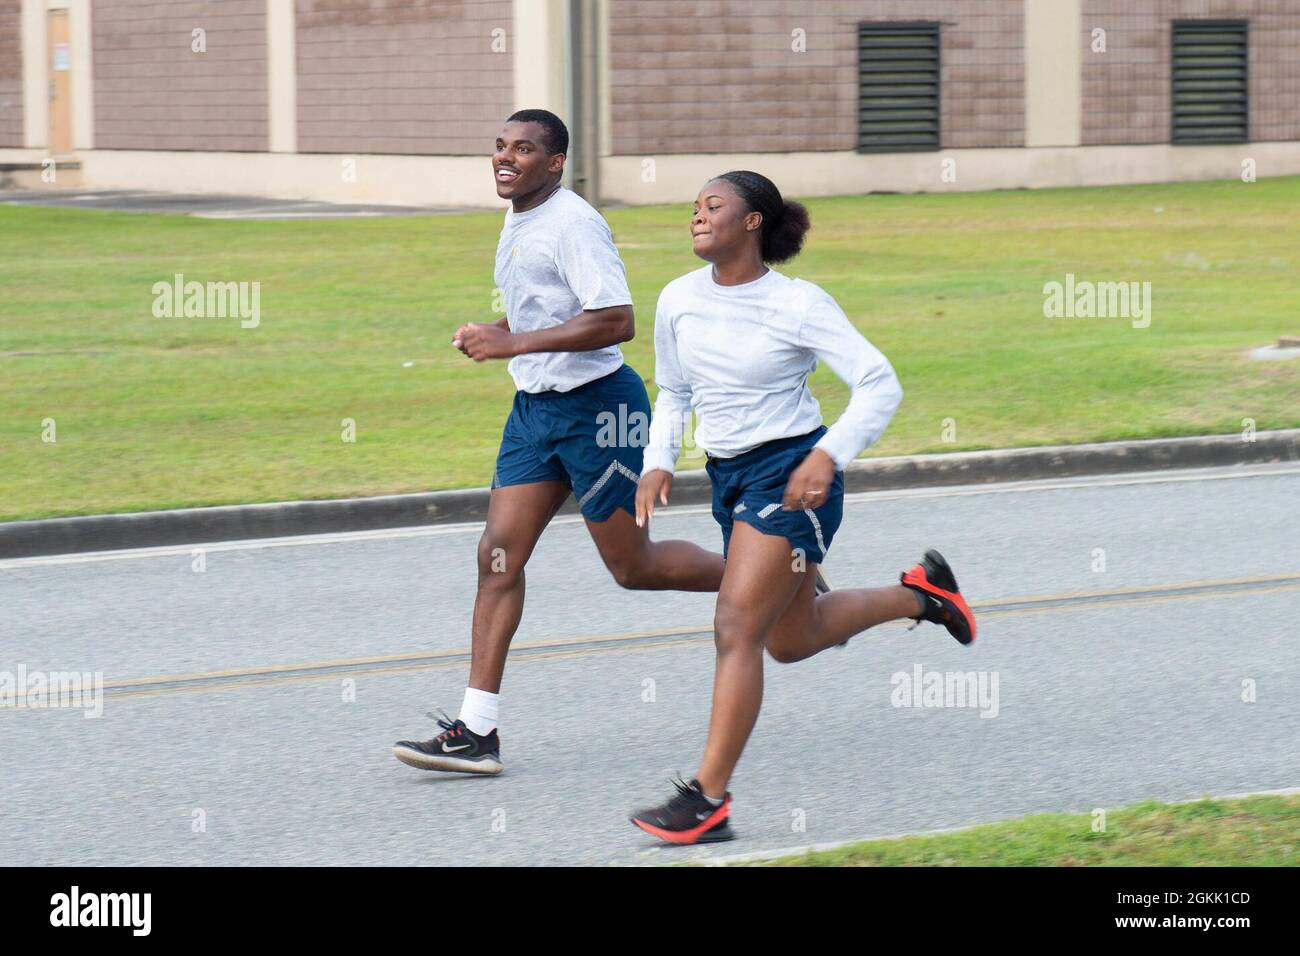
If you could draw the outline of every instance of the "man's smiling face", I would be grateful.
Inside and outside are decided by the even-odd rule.
[[[492,163],[498,197],[515,201],[554,183],[563,169],[564,155],[548,153],[546,146],[546,129],[537,122],[508,122],[498,136]]]

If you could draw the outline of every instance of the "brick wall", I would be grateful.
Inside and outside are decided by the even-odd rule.
[[[609,0],[611,141],[613,154],[829,150],[853,150],[857,141],[857,23],[861,21],[941,21],[941,144],[946,147],[1022,146],[1024,141],[1023,0],[822,0],[794,5],[780,0]],[[806,52],[791,51],[793,29],[806,31]]]
[[[513,108],[513,45],[512,0],[297,0],[298,146],[301,152],[340,152],[422,154],[489,154],[494,137]],[[493,52],[493,29],[506,31],[506,52]]]
[[[1083,0],[1083,35],[1082,141],[1084,145],[1169,143],[1171,134],[1170,22],[1175,19],[1249,19],[1249,61],[1250,139],[1255,140],[1300,140],[1300,0]],[[1091,52],[1091,33],[1097,26],[1106,30],[1106,53]]]
[[[21,0],[0,0],[0,147],[23,147],[23,102],[20,8]]]
[[[268,149],[268,95],[265,0],[101,0],[92,4],[95,148],[122,149],[256,151]],[[198,27],[206,31],[206,53],[192,52],[192,31]]]

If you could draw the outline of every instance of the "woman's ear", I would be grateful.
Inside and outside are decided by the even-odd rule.
[[[758,212],[750,212],[745,219],[745,225],[746,231],[753,231],[760,228],[762,223],[762,214]]]

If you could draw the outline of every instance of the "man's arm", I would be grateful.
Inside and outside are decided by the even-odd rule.
[[[631,340],[635,334],[634,314],[632,305],[620,305],[594,310],[586,310],[558,326],[514,335],[514,354],[542,352],[591,351]]]
[[[508,316],[504,316],[493,323],[468,323],[460,327],[453,335],[452,345],[466,355],[470,355],[466,343],[467,333],[475,327],[491,330],[500,329],[509,336],[510,330]]]
[[[630,304],[585,311],[555,327],[529,332],[511,333],[504,319],[492,324],[471,323],[463,326],[456,332],[453,341],[461,351],[476,361],[499,358],[508,358],[525,353],[590,351],[631,340],[635,333],[633,308]]]

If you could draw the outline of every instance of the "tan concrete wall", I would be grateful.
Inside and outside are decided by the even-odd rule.
[[[45,4],[39,0],[21,0],[20,42],[22,53],[22,94],[23,146],[29,148],[42,148],[47,144],[49,107],[48,90],[48,65],[46,57],[47,13]]]
[[[754,168],[772,177],[787,196],[798,197],[859,194],[871,191],[926,192],[1077,186],[1240,178],[1243,158],[1254,159],[1260,176],[1300,175],[1300,142],[1269,142],[1238,145],[1184,147],[1167,145],[943,150],[938,152],[864,155],[853,151],[788,153],[666,154],[657,158],[653,182],[644,181],[641,156],[610,156],[600,160],[605,200],[635,204],[685,203],[709,177],[730,168]],[[352,202],[505,209],[495,193],[487,162],[483,157],[248,153],[93,150],[81,153],[84,185],[95,188],[148,189]],[[0,150],[0,161],[32,158],[32,151]],[[345,162],[354,163],[355,183],[340,174]]]
[[[21,43],[21,0],[0,0],[0,146],[13,147],[24,147],[23,106],[23,67]]]
[[[1025,0],[1025,103],[1026,123],[1024,145],[1031,147],[1081,145],[1080,101],[1081,65],[1079,43],[1081,0]]]
[[[547,109],[568,120],[565,77],[566,29],[565,0],[512,0],[511,52],[514,96],[511,111],[530,108]]]
[[[512,0],[296,0],[298,150],[305,152],[471,155],[487,155],[505,117],[514,109]],[[505,50],[493,52],[494,28],[504,31]]]
[[[829,0],[796,4],[768,0],[609,0],[609,51],[612,153],[621,155],[702,152],[836,150],[855,148],[857,132],[857,22],[941,20],[941,143],[946,147],[1013,146],[1024,143],[1023,0]],[[792,50],[793,30],[805,30],[806,52]]]
[[[1083,0],[1082,22],[1083,64],[1082,125],[1084,144],[1135,144],[1168,142],[1171,135],[1170,22],[1175,19],[1249,19],[1249,51],[1250,137],[1253,141],[1286,141],[1300,139],[1300,0]],[[1106,53],[1093,53],[1090,47],[1093,29],[1100,27],[1106,31]]]
[[[267,150],[268,144],[266,1],[262,0],[99,0],[93,4],[94,135],[96,148],[170,150]],[[206,30],[206,52],[192,52],[192,30]]]
[[[297,85],[295,7],[295,0],[267,0],[268,80],[268,135],[270,152],[297,152]]]
[[[39,163],[48,156],[44,149],[15,148],[0,147],[0,163]]]
[[[336,155],[320,154],[125,151],[121,150],[93,150],[80,154],[85,185],[96,188],[228,194],[335,202],[367,202],[440,207],[478,207],[504,210],[505,204],[496,195],[488,158],[481,156]]]
[[[926,153],[860,154],[856,152],[736,153],[717,155],[664,155],[655,157],[653,180],[646,181],[641,156],[605,156],[601,173],[605,200],[636,204],[689,203],[709,178],[731,168],[750,168],[770,176],[785,195],[796,197],[847,195],[871,192],[947,192],[998,189],[1061,187],[1240,178],[1243,158],[1255,159],[1260,176],[1300,175],[1300,142],[1275,142],[1222,146],[1128,146],[946,150]]]

